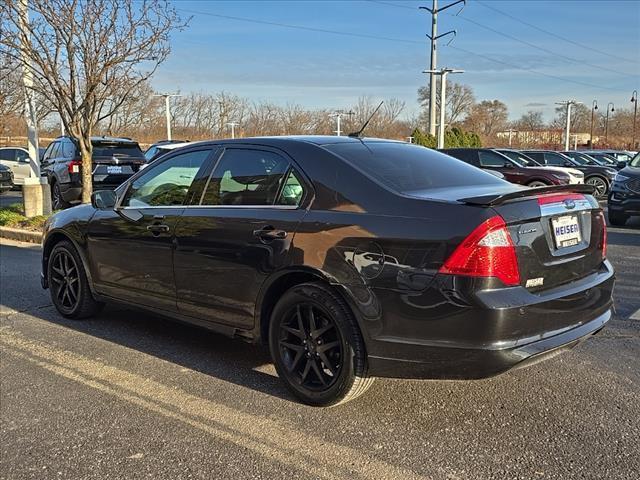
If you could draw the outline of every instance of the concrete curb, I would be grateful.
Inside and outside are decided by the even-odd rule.
[[[43,236],[41,232],[37,232],[13,228],[0,226],[0,238],[5,238],[17,241],[27,242],[41,244],[42,242],[42,236]]]

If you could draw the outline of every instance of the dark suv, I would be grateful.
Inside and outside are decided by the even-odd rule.
[[[612,184],[610,193],[608,199],[608,214],[610,224],[616,226],[624,226],[628,219],[633,216],[640,216],[640,152],[629,162],[628,166],[617,173]]]
[[[54,209],[62,209],[80,201],[82,192],[81,156],[76,140],[67,136],[58,138],[51,143],[44,153],[41,162],[41,172],[43,176],[47,176],[52,193],[52,205]],[[137,142],[124,138],[100,137],[92,137],[93,153],[93,166],[92,177],[94,190],[114,189],[139,170],[141,165],[145,165],[145,158]]]
[[[608,193],[612,180],[616,173],[615,169],[610,167],[591,165],[583,165],[563,154],[558,152],[543,150],[522,150],[525,154],[543,165],[562,167],[568,167],[580,170],[584,173],[585,179],[583,183],[594,186],[596,197],[605,197]]]
[[[492,171],[498,171],[504,175],[509,182],[535,187],[551,185],[566,185],[570,183],[570,178],[568,174],[563,172],[550,171],[544,168],[524,167],[506,156],[491,149],[461,148],[451,148],[440,150],[444,153],[459,159],[474,166]]]

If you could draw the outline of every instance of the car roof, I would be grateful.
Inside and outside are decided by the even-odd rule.
[[[232,139],[214,139],[195,142],[188,142],[188,146],[193,146],[215,144],[231,145],[236,144],[256,144],[268,146],[283,146],[294,143],[306,143],[320,146],[336,144],[367,144],[384,143],[407,144],[407,142],[397,140],[368,137],[358,138],[343,136],[319,135],[286,135],[282,136],[269,136],[247,137]],[[186,146],[187,144],[181,145]]]
[[[107,143],[123,143],[136,144],[138,143],[130,138],[124,137],[100,136],[91,136],[91,143],[98,143],[102,142]],[[69,136],[61,136],[56,138],[55,140],[60,140],[65,139],[74,140],[74,138]]]

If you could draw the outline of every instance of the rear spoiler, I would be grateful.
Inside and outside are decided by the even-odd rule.
[[[534,197],[542,194],[563,193],[573,193],[594,194],[594,186],[583,184],[574,184],[572,185],[558,185],[524,189],[502,194],[491,194],[459,199],[458,201],[472,205],[489,206],[498,205],[513,200],[526,197]]]

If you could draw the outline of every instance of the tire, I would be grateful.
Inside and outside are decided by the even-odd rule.
[[[548,186],[548,184],[542,181],[536,180],[534,180],[530,182],[526,185],[532,188]]]
[[[629,217],[626,215],[618,213],[613,212],[609,209],[608,214],[609,223],[613,226],[621,226],[619,227],[625,226],[626,223]]]
[[[592,176],[585,179],[585,184],[594,186],[595,190],[594,195],[599,198],[606,197],[607,193],[608,195],[609,186],[606,180],[599,176]]]
[[[67,241],[61,241],[54,246],[50,254],[47,268],[51,300],[58,311],[62,316],[72,319],[81,319],[93,316],[101,310],[104,304],[95,300],[92,295],[84,267],[79,255],[71,242]]]
[[[64,200],[60,187],[58,182],[54,180],[51,187],[51,191],[52,209],[55,210],[60,210],[68,208],[70,204]]]
[[[269,344],[272,357],[279,376],[293,394],[304,403],[315,406],[330,407],[353,400],[365,392],[375,379],[367,376],[367,363],[364,342],[352,312],[344,300],[327,285],[320,283],[305,283],[293,287],[282,295],[271,315],[269,330]]]

